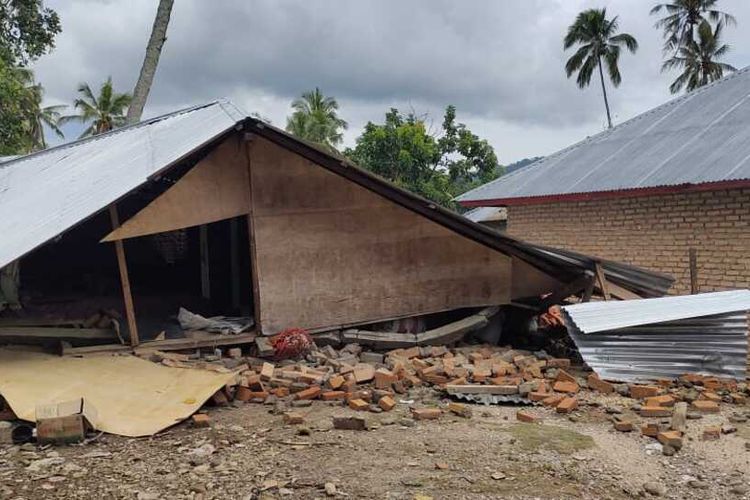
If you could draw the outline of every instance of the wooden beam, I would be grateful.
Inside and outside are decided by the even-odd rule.
[[[57,327],[35,326],[0,326],[0,339],[13,338],[44,339],[64,339],[87,340],[113,340],[117,338],[114,330],[107,328],[71,328]]]
[[[609,291],[608,284],[603,268],[599,262],[596,262],[595,265],[596,278],[603,297],[605,301],[611,300],[611,295]]]
[[[63,345],[62,354],[65,355],[77,356],[91,354],[105,354],[132,351],[140,353],[157,350],[162,351],[189,350],[201,348],[209,348],[254,343],[256,338],[256,333],[248,333],[250,334],[228,335],[213,335],[209,338],[205,337],[193,339],[186,338],[172,339],[145,342],[134,348],[117,344],[81,347],[71,347],[68,345]]]
[[[115,240],[115,246],[117,259],[127,320],[131,343],[132,347],[139,345],[139,338],[131,289],[123,241],[121,240]],[[113,230],[119,229],[120,225],[116,204],[112,203],[109,207],[110,218]]]
[[[542,301],[538,310],[545,311],[552,305],[558,304],[568,297],[576,294],[588,288],[596,277],[592,271],[586,270],[577,278],[553,293]]]
[[[607,284],[610,294],[614,297],[621,300],[634,300],[644,298],[639,295],[615,284],[608,280]]]

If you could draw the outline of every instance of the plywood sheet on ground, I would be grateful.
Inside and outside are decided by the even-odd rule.
[[[42,353],[0,349],[0,392],[20,419],[34,422],[36,405],[69,401],[82,397],[96,408],[98,415],[97,429],[110,433],[133,437],[152,435],[189,417],[215,392],[231,380],[234,375],[194,369],[169,368],[132,356],[71,358],[55,356]]]
[[[232,136],[224,141],[204,159],[199,162],[170,188],[117,229],[108,235],[103,241],[118,240],[190,227],[214,222],[246,214],[249,207],[249,183],[247,171],[247,164],[244,147],[237,136]]]
[[[252,219],[254,228],[261,325],[264,335],[289,327],[320,328],[369,322],[454,309],[507,303],[510,298],[511,258],[473,241],[263,139],[257,138],[253,143],[250,155]]]

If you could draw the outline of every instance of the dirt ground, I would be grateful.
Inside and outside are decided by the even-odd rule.
[[[606,410],[628,409],[628,401],[615,396],[601,396],[568,417],[540,407],[531,410],[543,417],[540,424],[517,423],[515,416],[518,407],[473,405],[473,418],[464,418],[445,413],[439,421],[413,421],[405,402],[389,413],[366,414],[373,428],[365,432],[332,429],[332,415],[355,415],[350,409],[318,401],[307,407],[293,409],[305,414],[305,423],[297,426],[284,425],[279,407],[254,403],[210,410],[213,426],[204,430],[182,423],[153,438],[135,439],[106,435],[84,445],[40,448],[34,445],[6,446],[0,452],[0,499],[66,498],[197,499],[312,498],[454,499],[465,498],[622,498],[659,495],[668,498],[750,498],[750,428],[747,423],[734,424],[738,431],[714,441],[701,441],[702,428],[712,424],[726,424],[728,414],[750,413],[750,407],[724,409],[725,413],[690,421],[685,446],[674,456],[663,456],[652,438],[614,431]],[[417,405],[445,404],[424,390],[408,396]]]

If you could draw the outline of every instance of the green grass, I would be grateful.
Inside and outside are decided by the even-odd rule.
[[[554,451],[563,454],[570,454],[580,450],[591,448],[595,446],[594,440],[589,436],[580,433],[555,426],[538,424],[519,423],[513,425],[508,429],[510,433],[517,441],[518,445],[528,450],[534,450],[542,448]]]

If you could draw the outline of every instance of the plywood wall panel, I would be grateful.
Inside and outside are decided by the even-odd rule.
[[[463,237],[439,225],[261,138],[255,138],[250,151],[250,164],[252,192],[252,215],[256,246],[256,268],[259,292],[260,323],[264,333],[271,334],[288,327],[324,328],[441,311],[463,307],[502,304],[510,301],[511,258]]]

